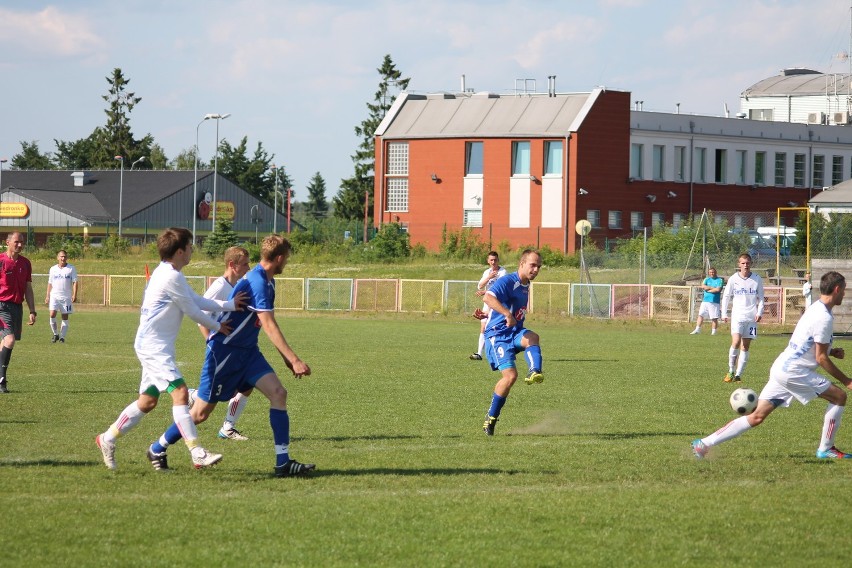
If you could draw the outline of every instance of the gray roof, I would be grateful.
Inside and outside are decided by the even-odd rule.
[[[824,74],[818,71],[807,69],[785,69],[778,75],[761,80],[743,91],[741,97],[784,96],[790,95],[799,96],[808,96],[840,93],[848,95],[850,86],[850,74]]]
[[[819,207],[821,208],[833,206],[839,206],[852,207],[852,178],[833,186],[819,193],[808,201],[808,205],[812,207]]]
[[[385,139],[400,138],[475,138],[528,136],[533,137],[564,137],[570,132],[593,94],[589,93],[548,95],[544,93],[513,95],[498,95],[489,93],[461,94],[442,94],[419,95],[404,92],[395,102],[376,133]]]
[[[93,220],[118,220],[119,194],[123,194],[122,201],[122,216],[127,218],[169,197],[178,191],[193,184],[195,171],[177,171],[125,170],[122,182],[120,170],[87,171],[86,184],[76,188],[71,170],[22,171],[14,170],[3,170],[1,191],[11,191],[60,211]],[[214,172],[205,170],[197,172],[199,181]]]

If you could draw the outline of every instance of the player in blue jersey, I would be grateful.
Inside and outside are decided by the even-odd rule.
[[[542,368],[542,360],[538,334],[523,327],[528,304],[531,281],[535,279],[541,268],[541,255],[533,250],[527,249],[521,254],[518,271],[499,278],[487,292],[483,299],[490,309],[485,326],[486,350],[486,357],[493,370],[499,370],[502,376],[495,386],[491,404],[485,418],[483,429],[487,435],[492,436],[499,416],[511,389],[518,377],[515,361],[516,354],[523,351],[528,364],[529,372],[525,379],[526,384],[542,383],[543,379]]]
[[[279,477],[302,475],[314,469],[316,465],[301,463],[289,457],[289,416],[287,410],[287,392],[272,367],[265,359],[258,346],[259,331],[263,329],[284,360],[287,366],[297,378],[311,374],[311,368],[297,356],[285,339],[275,319],[274,310],[275,291],[274,276],[282,272],[287,263],[291,248],[289,242],[277,234],[265,237],[261,246],[261,261],[234,286],[232,297],[244,292],[249,294],[249,305],[245,311],[224,316],[233,331],[227,336],[215,332],[208,340],[206,355],[196,396],[196,401],[191,410],[192,417],[196,424],[207,420],[219,401],[229,401],[237,391],[244,392],[251,388],[259,389],[270,401],[270,424],[272,429],[276,456],[275,475]],[[181,438],[180,430],[173,424],[149,449],[149,456],[155,469],[167,469],[166,448]]]

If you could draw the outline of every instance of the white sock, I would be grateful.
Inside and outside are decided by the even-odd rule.
[[[736,365],[739,352],[738,348],[732,347],[729,350],[729,372],[733,373]]]
[[[482,355],[485,342],[484,334],[480,332],[478,340],[478,346],[477,353],[481,355]]]
[[[826,410],[824,418],[824,422],[820,444],[818,450],[825,451],[834,446],[834,441],[836,433],[840,426],[843,412],[845,407],[836,405],[829,403]]]
[[[191,450],[197,445],[197,429],[189,413],[188,405],[174,405],[172,409],[174,421],[178,428],[187,447]]]
[[[57,332],[56,319],[54,316],[53,318],[49,318],[49,323],[51,331],[52,331],[53,335],[57,335]]]
[[[62,320],[59,334],[61,338],[65,338],[68,328],[68,320]]]
[[[744,350],[740,352],[737,366],[736,375],[740,377],[743,373],[749,358],[749,352]]]
[[[716,335],[717,331],[716,327],[715,329],[714,327],[711,332],[711,335]]]
[[[234,428],[242,413],[249,398],[241,393],[237,393],[229,402],[226,418],[222,428],[226,430]]]
[[[717,431],[701,440],[708,447],[717,445],[741,435],[752,428],[747,419],[747,416],[741,416],[731,421]]]
[[[136,400],[125,408],[120,414],[118,418],[102,435],[103,439],[108,442],[114,442],[116,438],[127,433],[135,427],[146,414],[139,408]]]

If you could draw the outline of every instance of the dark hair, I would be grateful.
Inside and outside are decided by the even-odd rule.
[[[495,250],[494,252],[493,250],[488,253],[487,258],[493,256],[499,259],[499,255]]]
[[[276,234],[272,234],[264,238],[261,244],[261,259],[263,260],[270,261],[280,255],[289,256],[291,250],[291,246],[288,240]]]
[[[159,236],[157,240],[157,247],[161,261],[166,261],[171,260],[179,250],[186,248],[190,243],[192,239],[192,233],[188,229],[177,227],[171,227],[163,231]]]
[[[742,253],[738,256],[738,260],[744,258],[748,258],[749,261],[753,261],[752,257],[749,253],[745,252],[743,253]]]
[[[835,271],[831,271],[826,273],[821,277],[819,289],[821,294],[826,295],[830,295],[838,285],[845,285],[845,277],[841,274]]]

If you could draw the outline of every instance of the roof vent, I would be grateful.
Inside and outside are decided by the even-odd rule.
[[[90,172],[77,171],[72,173],[71,176],[74,180],[74,187],[81,187],[88,183],[90,179]]]
[[[821,74],[820,72],[815,70],[804,68],[798,67],[800,68],[787,68],[782,70],[782,76],[802,75],[809,74]]]

